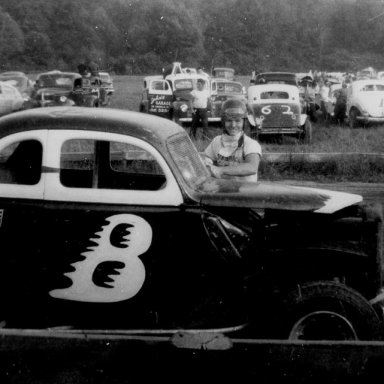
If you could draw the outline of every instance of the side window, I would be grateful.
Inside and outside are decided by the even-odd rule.
[[[80,139],[74,139],[64,143],[61,152],[60,181],[65,187],[82,188],[119,189],[155,191],[164,188],[166,180],[164,173],[157,162],[150,153],[139,147],[126,143]]]
[[[11,144],[5,148],[0,153],[0,183],[28,185],[34,185],[38,183],[41,177],[42,153],[42,146],[40,142],[36,140],[26,140]]]

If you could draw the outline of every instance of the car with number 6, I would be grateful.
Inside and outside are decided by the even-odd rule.
[[[185,130],[171,120],[136,112],[105,108],[47,107],[19,112],[0,118],[0,237],[2,261],[0,271],[0,325],[10,329],[48,329],[68,335],[83,332],[99,335],[173,335],[179,331],[216,332],[245,338],[379,340],[383,334],[383,271],[381,207],[364,203],[360,195],[262,182],[251,182],[213,178]]]
[[[312,127],[308,116],[303,110],[298,87],[293,85],[283,84],[259,84],[248,87],[248,102],[253,112],[253,116],[261,121],[261,124],[255,125],[250,134],[254,137],[277,135],[285,135],[297,137],[304,143],[310,143],[312,138]]]

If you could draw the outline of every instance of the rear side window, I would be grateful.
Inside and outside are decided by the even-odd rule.
[[[74,188],[126,189],[129,190],[142,190],[153,191],[161,189],[165,186],[166,180],[165,176],[160,166],[150,153],[143,149],[131,144],[115,142],[91,140],[85,139],[75,139],[64,142],[61,152],[60,173],[60,181],[64,186]]]

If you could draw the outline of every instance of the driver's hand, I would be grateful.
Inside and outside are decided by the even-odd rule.
[[[210,166],[209,167],[209,168],[213,177],[217,178],[221,178],[222,176],[222,169],[221,167],[217,167],[217,166],[212,165]]]

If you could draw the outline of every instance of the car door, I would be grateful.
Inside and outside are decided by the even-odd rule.
[[[163,117],[170,118],[170,112],[173,99],[173,93],[170,85],[167,80],[161,79],[154,79],[149,81],[148,88],[148,102],[149,106],[148,111],[150,114],[154,114]]]
[[[9,326],[17,327],[22,319],[29,317],[33,323],[33,310],[28,306],[32,299],[41,289],[41,281],[38,277],[41,249],[41,244],[44,240],[45,234],[43,230],[44,224],[44,203],[43,198],[44,194],[45,176],[42,165],[45,154],[42,149],[46,147],[47,132],[43,130],[17,133],[4,137],[0,142],[0,242],[1,246],[0,295],[1,310],[0,321]]]
[[[49,160],[52,171],[48,175],[45,198],[47,202],[45,215],[47,238],[44,251],[50,275],[47,281],[49,299],[44,308],[51,322],[58,324],[70,324],[75,327],[120,329],[143,327],[155,328],[180,327],[195,321],[196,307],[218,286],[212,277],[218,273],[215,267],[219,261],[207,237],[201,219],[200,207],[186,207],[183,203],[182,193],[173,174],[161,155],[148,143],[131,137],[100,132],[62,131],[50,134],[49,143],[52,156]]]

